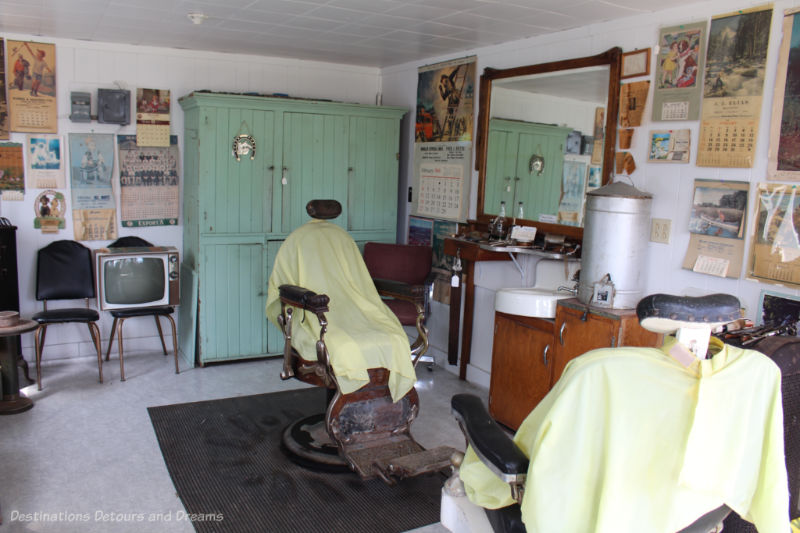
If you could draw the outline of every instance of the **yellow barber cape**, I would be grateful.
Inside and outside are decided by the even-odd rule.
[[[555,387],[524,421],[514,439],[530,460],[521,508],[528,533],[577,532],[674,532],[687,526],[702,515],[724,503],[755,525],[760,533],[789,533],[788,488],[784,454],[780,369],[763,354],[726,345],[712,338],[712,346],[719,351],[710,359],[696,361],[686,368],[666,354],[676,340],[669,338],[662,349],[630,347],[590,351],[570,362]],[[483,507],[498,508],[512,504],[509,488],[480,463],[471,447],[460,470],[470,500]]]
[[[351,393],[369,382],[367,368],[385,368],[390,371],[389,388],[394,401],[400,399],[413,387],[416,377],[411,358],[408,338],[397,318],[381,300],[356,244],[346,231],[332,223],[314,218],[290,234],[280,248],[269,280],[266,313],[269,320],[276,324],[281,307],[278,289],[283,284],[296,285],[330,297],[329,311],[326,315],[328,326],[325,338],[332,367],[342,393]],[[319,338],[320,324],[313,314],[296,311],[292,323],[293,346],[304,359],[316,361],[316,343]]]

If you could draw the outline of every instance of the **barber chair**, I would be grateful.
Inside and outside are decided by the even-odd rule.
[[[326,412],[294,422],[283,432],[283,445],[293,459],[301,464],[328,470],[349,468],[365,479],[379,477],[391,485],[400,479],[450,468],[450,457],[456,450],[445,446],[426,450],[411,436],[410,427],[419,410],[419,400],[414,384],[416,377],[408,339],[398,320],[382,302],[372,281],[356,244],[344,230],[330,221],[341,213],[341,204],[332,200],[313,200],[306,207],[312,219],[289,235],[277,254],[268,289],[267,316],[282,330],[285,340],[282,379],[294,378],[330,390]]]
[[[447,527],[445,507],[465,504],[464,489],[472,501],[492,502],[495,509],[485,509],[486,523],[498,532],[555,531],[674,531],[698,533],[717,531],[721,521],[734,509],[756,521],[760,531],[789,531],[789,522],[780,402],[780,370],[763,354],[738,349],[709,338],[712,328],[739,317],[739,300],[727,294],[693,298],[656,294],[644,298],[636,308],[642,327],[658,333],[676,333],[676,340],[668,339],[663,348],[612,348],[591,351],[569,363],[557,385],[526,419],[513,439],[492,419],[478,397],[462,394],[452,397],[452,410],[470,446],[463,465],[458,457],[453,464],[462,469],[445,484],[441,522]],[[636,424],[644,411],[659,424],[649,423],[649,432]],[[573,454],[561,461],[554,460],[566,448]],[[713,347],[711,360],[705,360],[709,341]],[[468,525],[454,524],[460,530],[480,530]]]

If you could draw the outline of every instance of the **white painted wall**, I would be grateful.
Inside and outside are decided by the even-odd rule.
[[[135,124],[123,127],[94,123],[82,124],[69,122],[71,90],[92,92],[92,114],[96,113],[96,89],[120,86],[135,91],[136,87],[169,88],[172,96],[171,132],[178,135],[180,150],[183,155],[183,113],[176,99],[195,90],[206,89],[225,92],[285,93],[296,97],[321,98],[373,105],[380,90],[380,78],[378,69],[345,65],[274,58],[56,39],[30,35],[2,34],[3,38],[52,42],[56,45],[59,134],[65,135],[72,132],[135,133]],[[55,235],[44,235],[33,228],[34,200],[40,190],[27,190],[23,202],[0,201],[0,215],[8,218],[18,227],[17,236],[21,314],[28,317],[41,309],[41,303],[35,301],[35,256],[38,249],[55,240],[73,238],[72,213],[67,213],[66,228]],[[53,327],[48,331],[43,358],[45,362],[64,358],[93,357],[93,349],[85,326],[72,324]],[[160,349],[157,332],[151,318],[128,320],[125,327],[126,352]],[[119,230],[119,235],[138,235],[158,245],[182,247],[182,226]],[[110,332],[111,320],[107,313],[103,313],[100,326],[104,352]],[[33,334],[24,334],[22,340],[24,356],[33,362]],[[110,241],[83,242],[91,249],[107,245]],[[24,142],[25,134],[11,133],[11,142]],[[67,205],[71,210],[71,198],[66,190]],[[118,186],[118,167],[113,173]]]
[[[699,178],[744,181],[750,182],[751,204],[757,183],[766,179],[769,130],[778,51],[782,35],[781,25],[785,9],[800,6],[797,0],[775,1],[755,162],[753,168],[741,169],[701,168],[695,165],[696,154],[692,153],[690,165],[647,164],[647,136],[650,129],[690,128],[692,137],[692,151],[696,152],[700,121],[651,123],[651,100],[647,105],[641,127],[637,128],[631,150],[638,166],[631,178],[637,187],[654,195],[652,217],[672,219],[672,232],[670,245],[650,243],[645,266],[647,273],[645,283],[645,292],[668,292],[682,294],[721,292],[734,294],[740,298],[748,316],[755,318],[761,290],[774,290],[797,296],[800,291],[743,279],[724,279],[695,273],[680,268],[689,242],[688,224],[694,180]],[[659,28],[700,21],[710,21],[712,16],[761,5],[765,2],[713,0],[651,14],[632,17],[614,22],[600,23],[560,33],[471,50],[452,55],[427,58],[418,62],[394,66],[382,71],[384,104],[414,107],[416,100],[416,79],[418,66],[467,55],[477,55],[479,74],[486,67],[501,69],[600,53],[617,45],[625,51],[653,47],[657,44]],[[477,173],[473,172],[469,214],[474,217],[476,210]],[[744,264],[747,265],[754,222],[749,214]],[[413,143],[413,128],[403,132],[407,147],[404,156],[409,158],[408,146]],[[411,183],[411,162],[407,163],[405,175],[401,175],[401,183]],[[447,344],[434,346],[434,353],[440,361]],[[402,226],[397,232],[403,240],[407,232]],[[408,212],[408,204],[401,212]]]

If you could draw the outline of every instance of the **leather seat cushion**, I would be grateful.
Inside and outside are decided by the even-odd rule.
[[[68,323],[71,322],[93,322],[99,320],[99,314],[95,309],[81,308],[65,308],[63,309],[53,309],[39,312],[32,316],[32,319],[40,324]]]

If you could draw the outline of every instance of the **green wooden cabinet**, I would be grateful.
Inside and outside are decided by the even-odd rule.
[[[540,215],[557,216],[561,193],[561,186],[566,138],[571,129],[557,126],[500,119],[491,119],[490,123],[486,170],[486,178],[484,212],[498,213],[501,200],[506,202],[508,216],[513,216],[517,203],[523,201],[526,217],[537,221]],[[544,161],[544,167],[541,174],[530,170],[530,162],[533,155],[540,155]]]
[[[196,335],[196,360],[200,364],[281,353],[283,336],[264,317],[268,279],[280,244],[290,232],[308,220],[304,205],[314,198],[336,198],[343,206],[343,215],[334,221],[349,231],[359,244],[368,241],[395,242],[397,220],[399,132],[404,109],[328,102],[195,92],[179,100],[185,114],[184,197],[184,264],[197,278],[197,302],[182,302],[180,320],[195,321],[195,328],[180,328],[188,335]],[[237,161],[232,152],[234,138],[244,133],[255,139],[255,157],[243,156]]]

